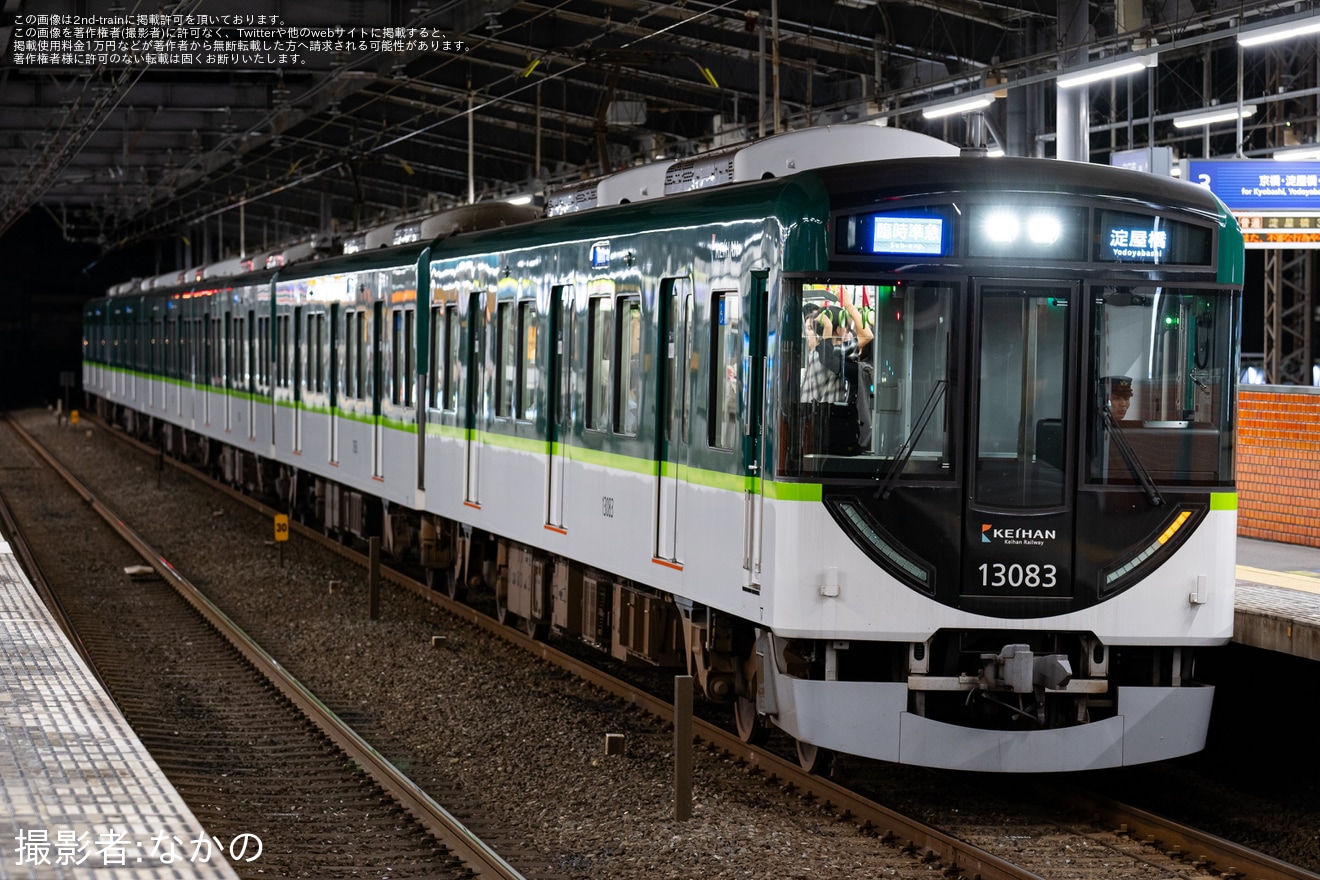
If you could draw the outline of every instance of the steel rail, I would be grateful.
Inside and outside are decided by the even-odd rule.
[[[1063,791],[1050,792],[1042,791],[1041,796],[1057,801],[1068,809],[1079,810],[1096,817],[1095,822],[1107,824],[1114,832],[1154,847],[1175,858],[1184,859],[1200,870],[1211,870],[1223,877],[1253,880],[1320,880],[1320,875],[1248,848],[1199,831],[1164,817],[1120,803],[1097,793],[1070,788]]]
[[[85,502],[291,702],[307,715],[325,735],[382,785],[386,792],[407,810],[477,876],[513,880],[525,880],[522,875],[370,745],[252,639],[130,527],[16,422],[9,420],[14,430]]]
[[[92,659],[83,641],[71,622],[71,618],[59,597],[51,588],[32,550],[29,542],[3,495],[0,493],[0,540],[6,539],[33,587],[60,629],[100,687],[122,713],[122,709]]]
[[[806,772],[797,764],[764,749],[742,742],[736,735],[701,719],[692,719],[695,739],[725,754],[807,800],[814,801],[833,811],[842,820],[851,822],[878,835],[884,841],[913,852],[920,861],[939,862],[947,877],[974,877],[980,880],[1039,880],[1043,878],[975,846],[887,808],[822,777]],[[474,608],[452,600],[402,572],[381,565],[381,577],[489,633],[513,643],[537,657],[634,706],[668,724],[673,723],[673,706],[542,641],[538,641]],[[163,461],[257,511],[273,517],[278,511],[240,492],[210,479],[191,466],[167,457]],[[368,563],[367,555],[340,544],[314,529],[290,520],[290,530],[365,567]],[[157,450],[95,420],[115,437],[161,459]]]
[[[987,880],[1040,880],[1034,874],[982,850],[886,808],[821,777],[804,772],[796,763],[741,741],[735,735],[711,723],[694,718],[693,727],[696,738],[788,788],[833,810],[839,816],[941,862],[948,876],[962,874]],[[1096,819],[1099,823],[1197,867],[1212,867],[1224,876],[1257,880],[1320,880],[1317,874],[1159,816],[1079,789],[1041,787],[1038,798],[1056,803],[1060,808]],[[506,640],[667,723],[673,723],[673,706],[541,641],[537,641],[481,612],[433,590],[404,573],[382,565],[380,576],[487,632]],[[164,458],[170,465],[255,510],[272,517],[277,511],[242,493],[211,480],[195,468],[173,459]],[[367,565],[367,557],[309,527],[291,521],[292,530],[358,564]],[[159,456],[158,450],[94,420],[117,438],[151,455]]]

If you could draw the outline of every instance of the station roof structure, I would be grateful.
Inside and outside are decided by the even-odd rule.
[[[1272,47],[1243,48],[1238,35],[1307,23],[1320,12],[1312,3],[1197,0],[718,0],[388,0],[0,0],[0,234],[28,211],[47,212],[69,241],[96,242],[106,251],[143,241],[215,239],[218,250],[318,232],[344,235],[385,221],[481,200],[543,195],[547,187],[661,158],[674,159],[783,130],[814,125],[867,122],[916,129],[963,144],[974,134],[958,114],[927,118],[926,110],[961,96],[997,98],[984,112],[986,145],[1021,154],[1053,155],[1055,93],[1060,75],[1138,59],[1141,71],[1087,86],[1092,161],[1113,150],[1167,144],[1184,156],[1265,156],[1279,146],[1316,140],[1316,37]],[[1238,141],[1236,127],[1176,129],[1174,119],[1186,111],[1250,103],[1261,108]]]

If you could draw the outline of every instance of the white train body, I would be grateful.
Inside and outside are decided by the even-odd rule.
[[[1232,635],[1236,498],[1232,483],[1233,399],[1242,263],[1238,229],[1214,198],[1193,188],[1088,165],[958,158],[948,146],[904,132],[869,131],[872,161],[829,169],[829,144],[850,133],[833,128],[807,142],[768,140],[761,153],[672,166],[663,179],[653,171],[558,199],[554,218],[274,269],[115,293],[87,306],[84,388],[106,415],[346,538],[379,533],[394,556],[418,559],[452,593],[484,581],[510,620],[592,642],[625,661],[686,667],[709,698],[734,703],[740,733],[757,740],[771,723],[797,738],[807,763],[831,750],[920,765],[1007,772],[1089,769],[1164,759],[1202,748],[1214,690],[1193,681],[1192,649],[1222,644]],[[809,374],[825,356],[842,357],[839,400],[808,400]],[[1021,243],[1003,240],[1005,204],[1031,212]],[[821,341],[821,313],[852,329],[853,347]],[[1114,387],[1136,396],[1131,420],[1106,398]],[[1062,218],[1049,241],[1037,218],[1054,209]],[[596,205],[597,192],[624,193],[629,205]]]

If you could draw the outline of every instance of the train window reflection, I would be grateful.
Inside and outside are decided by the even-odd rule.
[[[1096,345],[1092,358],[1088,480],[1105,485],[1162,484],[1185,485],[1223,485],[1233,481],[1233,420],[1237,356],[1232,297],[1228,291],[1150,286],[1114,286],[1094,291]]]
[[[1038,508],[1062,505],[1064,490],[1065,385],[1068,372],[1069,298],[1065,289],[986,288],[981,298],[980,347],[974,496],[979,505],[1002,508]]]
[[[740,298],[736,292],[721,292],[714,294],[712,301],[712,361],[714,368],[711,377],[709,415],[709,444],[714,448],[733,449],[741,434],[739,423],[741,384],[739,367],[741,356]]]
[[[883,480],[888,478],[949,479],[952,475],[948,413],[952,318],[955,287],[941,282],[829,284],[804,282],[788,318],[781,436],[786,439],[781,471],[787,475],[864,475]]]
[[[592,297],[588,305],[588,344],[589,358],[588,362],[586,428],[605,431],[610,427],[611,339],[613,327],[613,301],[608,297]]]

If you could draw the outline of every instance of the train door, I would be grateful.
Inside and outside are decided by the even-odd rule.
[[[656,504],[656,535],[655,558],[679,565],[684,558],[680,526],[685,499],[683,489],[687,476],[689,444],[690,406],[689,370],[692,320],[694,302],[690,278],[666,279],[662,286],[659,350],[662,354],[662,367],[659,373],[661,385],[659,393],[659,462]]]
[[[572,287],[554,286],[551,292],[548,314],[550,323],[546,376],[546,423],[548,452],[546,526],[562,531],[565,527],[563,491],[567,453],[563,440],[570,434],[571,410],[569,403],[571,388],[572,352],[572,322],[574,299]]]
[[[483,295],[474,291],[469,298],[467,313],[467,331],[464,356],[466,378],[465,399],[465,462],[464,503],[469,506],[480,507],[480,479],[481,427],[483,416],[483,384],[484,380],[482,338],[485,332],[484,313],[482,309]]]
[[[384,363],[383,340],[384,303],[378,300],[373,305],[371,324],[371,342],[370,349],[371,357],[372,431],[372,459],[373,477],[384,478],[384,428],[382,416],[382,407],[384,390]]]
[[[741,421],[744,434],[742,441],[742,469],[745,480],[744,501],[744,543],[743,562],[745,587],[759,591],[762,563],[762,530],[764,503],[763,494],[762,432],[764,420],[764,393],[766,360],[768,276],[762,271],[752,273],[741,329],[743,359],[739,369],[738,379],[744,404]]]
[[[1007,600],[1067,598],[1071,591],[1075,482],[1070,464],[1076,444],[1069,441],[1073,418],[1078,326],[1077,289],[1072,286],[1040,286],[997,281],[980,283],[976,288],[973,375],[969,388],[969,439],[967,507],[964,518],[962,589],[964,596]]]

